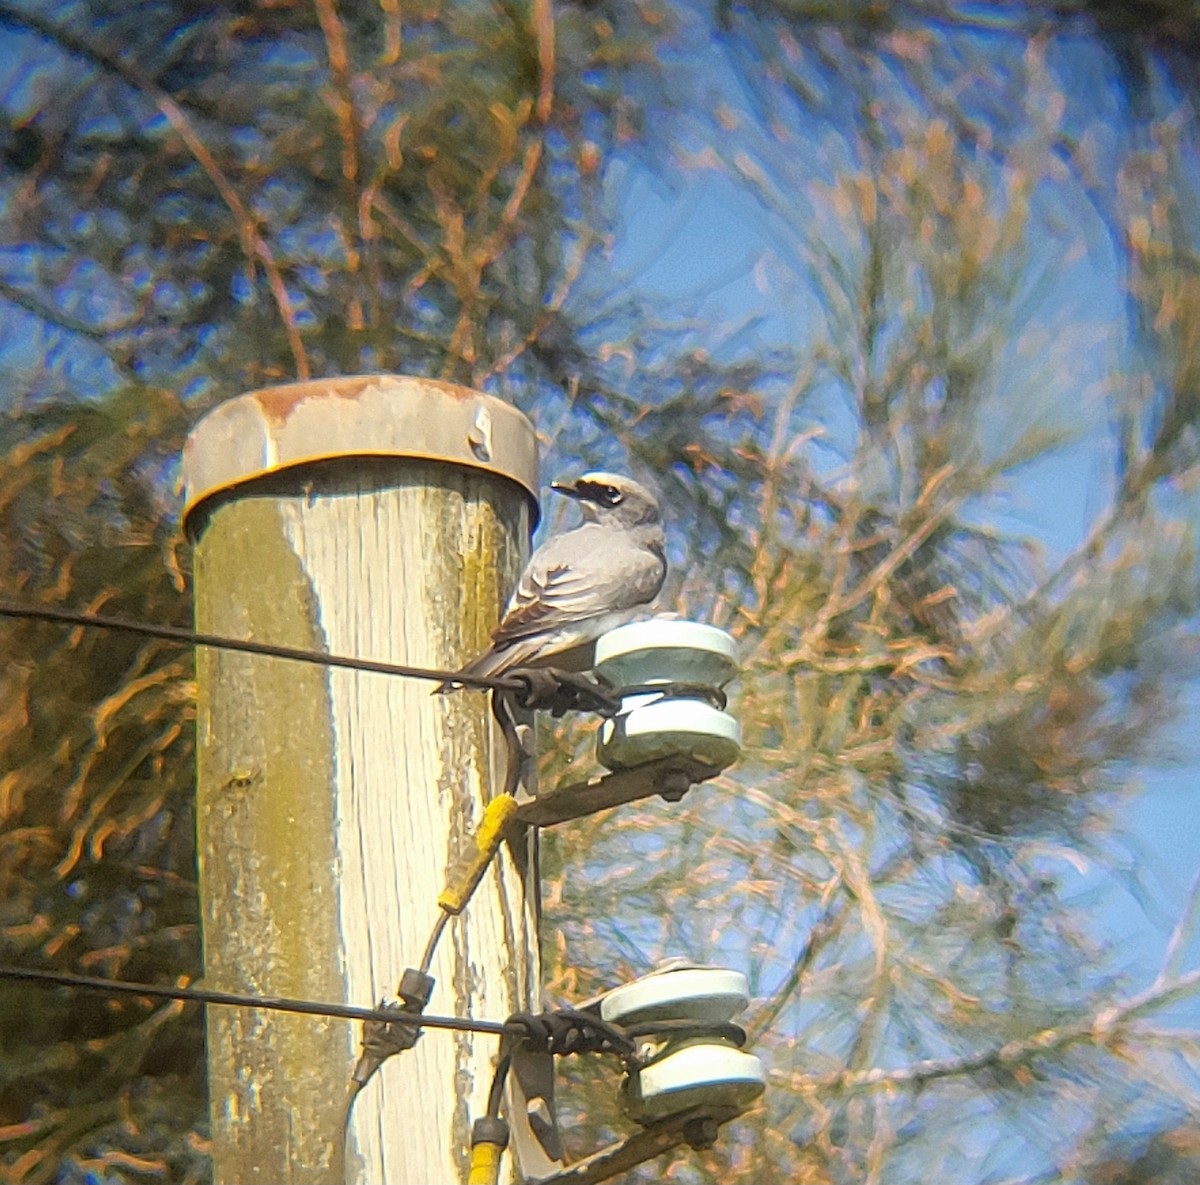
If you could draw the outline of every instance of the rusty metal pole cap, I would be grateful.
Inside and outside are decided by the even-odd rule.
[[[222,403],[202,419],[190,433],[183,452],[184,523],[204,500],[263,476],[310,463],[349,457],[391,457],[441,461],[494,473],[517,484],[529,495],[533,524],[537,521],[539,484],[537,439],[533,425],[521,411],[495,397],[447,382],[397,375],[370,375],[297,382],[253,391]]]

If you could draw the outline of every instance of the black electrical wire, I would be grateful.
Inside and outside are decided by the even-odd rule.
[[[430,970],[439,940],[451,915],[446,910],[439,910],[439,916],[432,929],[419,967],[420,972],[427,974]]]
[[[719,1023],[708,1023],[685,1018],[672,1019],[661,1019],[623,1026],[621,1030],[625,1037],[635,1042],[639,1037],[669,1037],[676,1040],[692,1037],[715,1037],[732,1042],[740,1048],[746,1044],[747,1036],[745,1029],[733,1022]]]
[[[503,1099],[504,1088],[511,1065],[511,1054],[505,1053],[499,1060],[496,1066],[489,1091],[486,1114],[489,1119],[498,1119],[500,1115],[500,1109]]]
[[[461,675],[457,672],[416,667],[348,656],[335,655],[307,649],[230,638],[171,626],[141,622],[132,619],[21,605],[0,600],[0,617],[49,622],[66,625],[126,632],[192,646],[203,646],[315,664],[446,683],[455,683],[477,688],[525,693],[530,689],[526,680],[515,678]]]
[[[637,1050],[636,1044],[624,1029],[602,1019],[596,1012],[566,1007],[537,1013],[515,1013],[507,1019],[510,1030],[521,1030],[527,1047],[561,1056],[584,1053],[613,1053],[625,1060],[636,1058]]]
[[[34,969],[0,965],[0,979],[18,980],[116,994],[157,997],[182,1001],[238,1007],[255,1008],[341,1019],[371,1021],[503,1036],[511,1030],[508,1023],[411,1013],[388,1007],[370,1008],[296,999],[225,992],[199,988],[177,988]]]

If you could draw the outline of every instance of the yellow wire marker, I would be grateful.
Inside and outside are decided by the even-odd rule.
[[[488,803],[476,834],[467,842],[466,849],[451,869],[446,886],[438,898],[438,906],[448,914],[456,915],[462,912],[499,847],[518,809],[518,803],[514,796],[502,793]]]

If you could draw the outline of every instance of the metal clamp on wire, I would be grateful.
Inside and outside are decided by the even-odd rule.
[[[747,1035],[731,1018],[748,1003],[745,977],[738,972],[673,960],[651,974],[617,988],[579,1007],[511,1016],[490,1091],[487,1116],[474,1127],[471,1185],[494,1185],[499,1173],[499,1158],[511,1135],[520,1177],[540,1185],[594,1185],[683,1145],[703,1149],[715,1143],[720,1125],[741,1113],[765,1088],[765,1071],[759,1059],[743,1049]],[[644,1129],[571,1164],[564,1163],[553,1112],[552,1076],[533,1094],[526,1088],[534,1070],[543,1079],[552,1069],[552,1057],[595,1052],[619,1056],[626,1073],[620,1089],[622,1109]],[[510,1083],[508,1125],[499,1116],[506,1082]]]
[[[364,1021],[361,1045],[361,1053],[352,1075],[354,1094],[360,1090],[387,1058],[412,1048],[421,1035],[421,1029],[411,1023],[411,1018],[422,1013],[430,1000],[435,980],[425,972],[409,967],[403,974],[398,989],[400,1004],[381,999],[380,1008],[394,1009],[399,1017],[394,1021],[372,1020]]]
[[[507,750],[507,765],[502,794],[515,795],[521,782],[523,768],[534,756],[530,726],[519,722],[516,711],[548,710],[556,719],[569,711],[590,711],[609,717],[620,708],[620,699],[608,688],[589,674],[566,672],[552,668],[514,668],[504,676],[522,690],[494,690],[491,697],[492,711],[502,730]]]
[[[586,711],[610,716],[620,708],[620,698],[611,688],[588,673],[568,672],[549,667],[521,667],[506,672],[506,678],[524,684],[524,690],[512,693],[518,706],[527,710],[546,710],[557,719],[569,711]]]
[[[513,1014],[506,1022],[507,1032],[489,1091],[487,1114],[473,1122],[468,1185],[496,1185],[499,1179],[501,1155],[512,1139],[522,1178],[537,1179],[557,1174],[564,1168],[564,1157],[553,1108],[553,1058],[586,1053],[607,1053],[619,1056],[631,1074],[637,1068],[635,1044],[619,1029],[603,1020],[597,1012],[566,1008],[552,1011]],[[507,1085],[511,1125],[499,1115]]]
[[[554,1058],[589,1053],[603,1053],[617,1056],[630,1074],[638,1068],[635,1044],[621,1029],[605,1021],[596,1010],[566,1008],[535,1013],[516,1013],[509,1017],[489,1095],[487,1116],[475,1122],[472,1134],[471,1185],[493,1185],[498,1179],[500,1154],[510,1138],[509,1126],[498,1115],[506,1092],[515,1155],[523,1177],[537,1179],[555,1175],[564,1168],[564,1156],[554,1111]]]
[[[517,1013],[509,1017],[505,1026],[518,1031],[525,1047],[533,1052],[546,1052],[558,1057],[589,1053],[615,1054],[629,1065],[636,1056],[636,1048],[631,1037],[616,1026],[604,1020],[597,1012],[570,1008],[534,1013]]]
[[[492,711],[500,726],[506,743],[507,765],[503,789],[504,795],[515,795],[521,782],[523,767],[534,757],[530,726],[519,722],[516,711],[548,710],[556,719],[569,711],[591,711],[607,717],[619,710],[620,699],[612,690],[589,674],[567,672],[552,668],[514,668],[504,676],[524,690],[494,691],[491,698]]]
[[[369,1080],[387,1059],[413,1048],[423,1031],[411,1021],[422,1013],[430,1000],[435,980],[423,970],[409,968],[403,973],[398,990],[400,1004],[381,999],[379,1008],[397,1012],[397,1020],[364,1020],[360,1055],[352,1072],[346,1096],[335,1160],[345,1170],[346,1147],[354,1102]]]

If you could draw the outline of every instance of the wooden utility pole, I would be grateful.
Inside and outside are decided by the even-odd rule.
[[[530,421],[504,402],[451,384],[401,377],[359,377],[300,383],[254,392],[219,406],[196,427],[185,450],[186,525],[194,544],[196,624],[199,631],[451,670],[483,647],[526,557],[538,489],[536,440]],[[207,987],[367,1005],[394,994],[403,969],[419,964],[448,864],[502,778],[503,746],[480,691],[435,697],[428,682],[309,665],[205,648],[198,652],[198,840]],[[438,1185],[465,1180],[470,1117],[483,1114],[497,1039],[433,1030],[382,1066],[355,1101],[342,1165],[343,1104],[359,1049],[356,1023],[213,1006],[208,1012],[208,1057],[215,1179],[219,1184],[339,1182]],[[428,1011],[492,1019],[538,1006],[535,881],[527,850],[504,849],[464,915],[447,927],[431,970],[437,983]]]

